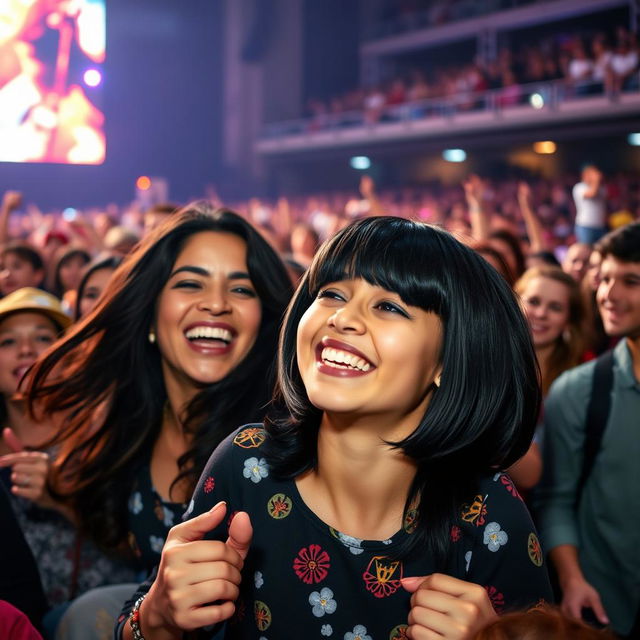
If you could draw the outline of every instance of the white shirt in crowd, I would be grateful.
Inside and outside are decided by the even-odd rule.
[[[601,228],[606,226],[606,211],[605,190],[601,186],[595,196],[591,198],[585,197],[585,192],[591,188],[585,182],[579,182],[573,188],[573,196],[576,208],[576,215],[575,224],[580,226],[592,228]]]

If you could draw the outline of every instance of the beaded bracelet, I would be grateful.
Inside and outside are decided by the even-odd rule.
[[[140,627],[140,614],[139,609],[147,594],[145,593],[136,601],[129,615],[129,622],[133,635],[134,640],[145,640]]]

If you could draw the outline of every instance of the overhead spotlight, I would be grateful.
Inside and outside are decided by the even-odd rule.
[[[637,133],[633,133],[629,134],[627,139],[629,144],[633,146],[640,146],[640,132],[635,132]]]
[[[371,166],[371,161],[369,157],[365,156],[355,156],[351,157],[349,163],[352,168],[358,170],[368,170]]]
[[[102,73],[97,69],[94,68],[86,70],[83,76],[83,79],[86,85],[90,87],[96,87],[100,85],[102,80]]]
[[[539,154],[547,155],[555,153],[557,148],[556,143],[552,141],[547,140],[545,141],[539,141],[534,143],[533,146],[534,151]]]
[[[463,149],[455,148],[453,149],[446,149],[442,152],[442,156],[445,161],[455,163],[460,163],[465,161],[467,156],[466,152]]]
[[[151,179],[147,176],[140,176],[136,181],[136,188],[142,191],[147,191],[151,186]]]
[[[546,103],[542,94],[536,92],[531,94],[529,98],[529,102],[532,107],[536,109],[542,109]]]

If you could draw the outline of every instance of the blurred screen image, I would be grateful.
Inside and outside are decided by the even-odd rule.
[[[0,0],[0,162],[42,162],[72,164],[101,164],[105,158],[106,146],[104,130],[104,117],[101,104],[103,71],[105,56],[105,0]]]

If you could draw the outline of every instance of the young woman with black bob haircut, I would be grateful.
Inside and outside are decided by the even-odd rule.
[[[277,405],[263,425],[245,425],[217,448],[203,473],[186,514],[192,517],[170,531],[154,583],[141,586],[120,628],[124,638],[179,638],[182,632],[228,620],[225,638],[336,638],[348,640],[467,638],[501,610],[527,606],[551,595],[540,547],[528,512],[508,477],[500,472],[528,451],[541,402],[537,369],[527,323],[509,286],[483,259],[446,232],[424,224],[391,217],[376,217],[355,222],[322,246],[291,302],[280,338]],[[229,525],[225,513],[234,515]]]
[[[147,571],[157,564],[164,539],[171,525],[178,521],[212,450],[240,423],[261,418],[272,393],[278,329],[291,294],[290,281],[282,261],[251,225],[234,213],[199,204],[187,207],[152,232],[113,274],[97,306],[33,367],[26,389],[32,412],[59,420],[59,455],[52,469],[51,485],[57,498],[71,505],[82,531],[104,548],[128,550]],[[83,627],[81,637],[90,637]]]

